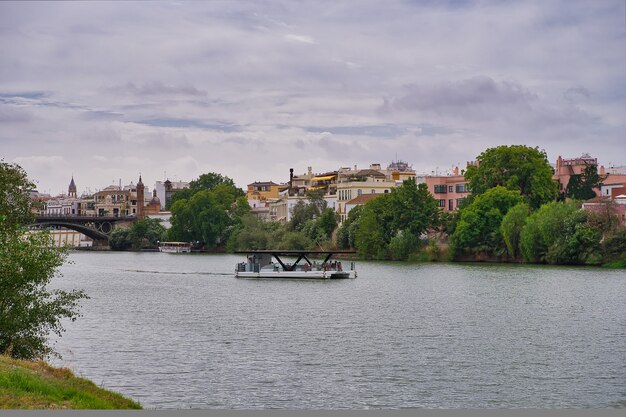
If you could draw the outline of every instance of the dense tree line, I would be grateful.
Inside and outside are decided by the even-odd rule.
[[[470,167],[466,175],[472,193],[467,205],[456,214],[457,220],[450,237],[453,258],[464,259],[485,255],[494,259],[535,263],[568,264],[599,264],[614,261],[620,262],[626,259],[625,229],[621,227],[610,202],[605,203],[606,208],[601,214],[582,210],[580,200],[594,197],[593,187],[598,187],[602,180],[595,167],[587,167],[582,174],[572,177],[564,195],[557,201],[557,186],[551,179],[552,172],[544,152],[534,148],[518,145],[490,148],[478,156],[479,165]]]
[[[573,176],[564,194],[559,195],[545,151],[522,145],[491,147],[477,156],[477,164],[468,166],[465,176],[471,193],[456,213],[443,213],[425,185],[409,181],[353,209],[339,228],[337,213],[327,207],[322,195],[313,191],[291,209],[291,220],[285,224],[263,221],[251,214],[242,190],[236,188],[230,179],[214,173],[202,175],[189,189],[176,194],[172,204],[172,227],[168,236],[170,240],[199,241],[208,248],[223,246],[228,250],[267,249],[355,249],[362,259],[422,260],[433,259],[470,260],[482,258],[505,261],[569,264],[596,264],[614,261],[623,261],[626,257],[625,233],[609,204],[602,213],[590,213],[581,209],[580,201],[594,196],[593,188],[599,186],[603,179],[593,167],[588,167],[582,174]],[[151,240],[137,232],[135,236],[145,242]]]

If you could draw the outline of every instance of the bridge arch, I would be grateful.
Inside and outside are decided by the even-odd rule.
[[[73,230],[81,233],[89,237],[95,241],[104,241],[108,243],[110,236],[106,233],[100,230],[90,227],[86,225],[69,222],[60,221],[56,220],[56,221],[37,222],[36,226],[46,227],[53,226],[58,226]],[[108,233],[112,227],[110,223],[104,223],[103,224],[108,224],[109,226]]]

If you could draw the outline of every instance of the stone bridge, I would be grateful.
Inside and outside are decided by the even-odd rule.
[[[94,240],[94,244],[107,245],[112,231],[121,227],[130,227],[138,219],[134,216],[129,216],[117,217],[109,216],[103,217],[85,216],[69,215],[65,216],[59,215],[40,215],[35,217],[35,221],[33,225],[43,228],[50,226],[58,226],[77,231],[89,237]]]

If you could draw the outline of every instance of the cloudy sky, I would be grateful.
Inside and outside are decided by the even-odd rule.
[[[287,181],[290,166],[301,174],[311,165],[315,172],[401,160],[408,162],[419,172],[445,171],[474,158],[484,149],[503,144],[524,144],[545,149],[550,160],[590,153],[605,165],[626,165],[626,61],[625,4],[624,0],[474,1],[274,1],[237,1],[191,2],[42,2],[0,2],[0,158],[23,166],[42,192],[64,192],[73,174],[80,192],[137,180],[140,172],[150,189],[158,179],[190,180],[205,172],[217,172],[234,179],[240,187],[257,180]]]

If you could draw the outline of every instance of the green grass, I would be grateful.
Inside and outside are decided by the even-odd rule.
[[[35,362],[16,360],[0,355],[0,409],[141,409],[139,404],[116,393],[97,387],[92,381],[74,376],[70,370],[65,368],[54,368],[41,361]]]
[[[626,269],[626,259],[621,259],[623,260],[618,260],[610,262],[604,264],[603,267],[609,268],[622,269]]]

